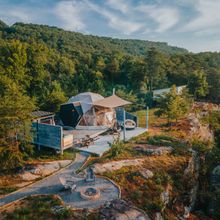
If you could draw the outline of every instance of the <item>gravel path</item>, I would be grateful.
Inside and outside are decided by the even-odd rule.
[[[59,177],[67,175],[68,177],[69,175],[73,176],[74,171],[80,168],[86,160],[88,158],[89,154],[81,152],[76,154],[76,158],[74,162],[70,165],[54,175],[48,177],[42,180],[15,192],[8,195],[0,199],[0,207],[9,203],[17,200],[31,195],[44,194],[56,194],[60,196],[66,204],[73,207],[84,208],[96,208],[105,202],[114,199],[118,198],[119,194],[119,189],[113,184],[109,181],[103,178],[96,178],[96,183],[86,183],[81,177],[77,182],[77,188],[76,192],[71,193],[70,191],[62,191],[63,187],[60,182]],[[96,187],[100,189],[101,195],[99,200],[93,201],[85,200],[80,197],[79,191],[84,187],[88,187],[89,184]]]

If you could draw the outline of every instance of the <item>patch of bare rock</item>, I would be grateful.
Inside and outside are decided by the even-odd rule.
[[[134,149],[134,150],[144,153],[148,154],[149,155],[163,155],[170,154],[172,151],[173,150],[172,147],[161,146],[157,146],[146,144],[137,144],[133,147]]]
[[[143,178],[148,179],[153,177],[154,176],[153,172],[147,169],[144,168],[140,170],[139,171]]]
[[[115,200],[111,201],[113,202],[107,203],[102,207],[101,207],[99,211],[101,220],[126,220],[130,219],[135,220],[150,220],[149,216],[142,210],[137,208],[138,207],[133,206],[131,202],[128,202],[121,199],[119,199]]]
[[[19,175],[21,179],[22,180],[28,183],[31,181],[47,176],[62,168],[66,166],[72,162],[71,160],[58,160],[60,161],[56,161],[50,162],[42,163],[31,165],[26,166],[25,168]],[[24,183],[19,183],[19,185],[18,187],[24,186],[26,184]]]
[[[130,159],[129,161],[129,159],[117,161],[108,162],[103,164],[95,164],[94,167],[94,172],[98,174],[102,174],[106,172],[118,170],[122,168],[122,167],[129,166],[137,166],[142,165],[145,160],[144,158],[142,159]]]

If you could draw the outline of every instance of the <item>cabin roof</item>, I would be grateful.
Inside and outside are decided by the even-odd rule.
[[[52,116],[56,115],[52,112],[42,111],[38,110],[40,111],[35,111],[31,113],[32,118],[37,119],[35,118],[40,118]]]

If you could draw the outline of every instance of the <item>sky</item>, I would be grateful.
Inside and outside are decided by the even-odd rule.
[[[185,48],[192,52],[211,51],[220,51],[220,0],[0,0],[0,19],[9,25],[11,25],[16,22],[43,24],[60,27],[66,30],[81,32],[81,33],[127,39],[137,39],[166,42],[171,45]]]

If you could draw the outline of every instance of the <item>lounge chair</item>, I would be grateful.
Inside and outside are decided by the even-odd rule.
[[[64,177],[59,177],[59,180],[60,182],[63,186],[65,190],[71,190],[71,192],[75,190],[76,190],[76,186],[75,181],[68,179]]]

